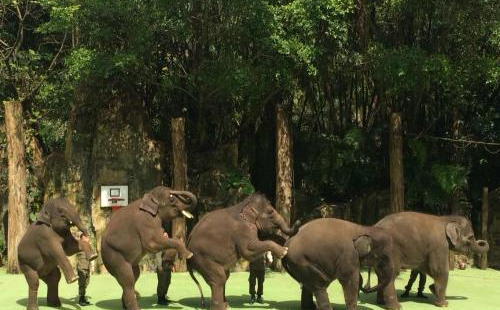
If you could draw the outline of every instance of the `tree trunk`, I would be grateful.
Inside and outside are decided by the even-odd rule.
[[[486,240],[488,240],[488,220],[489,198],[489,192],[488,187],[484,187],[483,190],[482,205],[481,228],[481,239]],[[487,269],[488,265],[488,261],[487,252],[485,253],[480,255],[480,259],[479,268],[482,269]]]
[[[391,201],[391,210],[393,214],[404,210],[404,182],[403,159],[402,125],[401,118],[398,113],[392,113],[390,119],[390,135],[389,139],[390,157],[390,179]]]
[[[176,190],[186,190],[187,180],[187,158],[185,146],[185,118],[181,117],[172,118],[171,123],[172,147],[173,159],[173,183],[172,187]],[[186,238],[186,221],[184,217],[178,217],[172,221],[172,237],[177,238],[185,242]],[[187,270],[186,265],[186,260],[177,258],[175,262],[175,271],[182,272]]]
[[[22,123],[22,106],[20,101],[5,101],[5,126],[7,139],[8,157],[8,225],[7,242],[8,256],[7,273],[19,273],[19,269],[17,249],[20,240],[24,235],[27,229],[28,219],[26,208],[27,198],[26,200],[27,183],[25,159],[24,133]]]
[[[293,176],[291,135],[290,126],[289,115],[282,106],[278,106],[276,112],[276,201],[275,205],[277,210],[283,217],[289,226],[292,216],[292,188]],[[277,260],[275,267],[281,271],[282,269],[281,261]]]

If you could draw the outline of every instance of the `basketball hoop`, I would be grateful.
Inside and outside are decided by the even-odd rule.
[[[122,207],[116,203],[120,202],[118,201],[123,201],[126,199],[116,197],[112,197],[107,200],[111,203],[111,207],[112,213],[113,213],[120,209]]]
[[[111,208],[112,213],[118,210],[122,207],[128,206],[128,186],[118,185],[112,185],[110,186],[101,186],[101,208]]]

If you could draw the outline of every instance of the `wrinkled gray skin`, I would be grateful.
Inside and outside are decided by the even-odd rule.
[[[122,302],[124,308],[130,310],[138,310],[139,306],[135,296],[134,288],[140,272],[139,262],[146,253],[156,253],[166,249],[172,248],[176,250],[181,258],[190,258],[192,254],[180,240],[167,237],[164,233],[162,223],[181,216],[181,212],[191,206],[195,206],[197,202],[195,195],[187,191],[175,191],[167,187],[160,186],[147,193],[141,198],[114,213],[103,235],[101,243],[101,251],[103,262],[108,271],[114,276],[123,289]]]
[[[289,228],[283,217],[279,214],[262,194],[255,193],[237,205],[208,213],[194,227],[188,239],[187,246],[190,251],[194,253],[194,257],[188,261],[188,266],[191,276],[198,286],[201,295],[202,307],[204,307],[204,300],[200,285],[192,273],[193,269],[200,273],[212,290],[211,308],[217,310],[227,309],[227,305],[225,297],[225,284],[229,276],[229,269],[241,258],[251,261],[269,251],[281,258],[286,255],[288,249],[270,240],[259,240],[259,236],[270,236],[275,235],[278,229],[288,235],[292,235],[298,230],[298,222],[293,228]]]
[[[395,265],[393,280],[385,289],[377,291],[377,302],[385,305],[387,309],[400,309],[395,290],[394,281],[401,268],[416,269],[431,276],[435,281],[430,288],[436,298],[435,306],[445,307],[449,304],[445,299],[449,268],[449,249],[462,253],[473,252],[479,254],[487,252],[489,248],[487,241],[475,239],[471,223],[467,218],[460,216],[438,216],[412,212],[403,212],[387,216],[374,225],[387,229],[393,238],[394,248],[392,255]],[[376,269],[377,275],[381,271]]]
[[[61,303],[58,294],[58,285],[61,277],[61,273],[58,267],[62,270],[67,283],[72,283],[78,279],[67,257],[75,254],[80,251],[84,251],[89,260],[95,259],[96,255],[87,242],[75,239],[70,232],[70,227],[74,225],[88,238],[88,233],[81,220],[75,208],[64,198],[54,198],[45,203],[37,216],[37,220],[31,224],[18,245],[18,259],[21,270],[24,274],[29,287],[27,310],[38,309],[37,296],[40,278],[47,284],[47,305],[53,307],[60,307]]]
[[[343,220],[332,218],[324,218],[311,221],[301,227],[296,235],[287,240],[285,244],[288,248],[288,253],[283,260],[283,264],[290,275],[302,285],[301,309],[316,309],[312,299],[313,293],[316,299],[317,309],[322,310],[332,310],[326,288],[337,278],[342,286],[347,310],[353,310],[357,309],[358,292],[362,284],[360,265],[376,266],[381,272],[381,282],[375,287],[365,292],[375,291],[387,285],[391,281],[394,268],[391,256],[392,250],[392,240],[387,231],[383,228],[363,226]]]

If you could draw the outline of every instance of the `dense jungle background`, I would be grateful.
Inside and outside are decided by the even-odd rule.
[[[100,185],[118,184],[129,185],[129,202],[141,197],[144,192],[159,184],[172,185],[173,167],[172,119],[184,118],[187,161],[187,187],[201,198],[197,217],[217,207],[229,206],[255,190],[262,192],[274,203],[278,198],[280,156],[276,152],[286,141],[290,189],[290,219],[335,215],[368,225],[390,211],[390,116],[396,112],[402,120],[405,209],[439,214],[464,213],[479,227],[484,186],[490,189],[489,241],[495,248],[500,242],[500,201],[500,131],[500,4],[498,0],[459,1],[415,0],[235,0],[231,1],[211,0],[125,0],[112,2],[101,0],[2,0],[0,7],[0,100],[20,103],[22,111],[16,119],[23,129],[27,191],[25,207],[27,216],[31,221],[47,197],[67,195],[80,209],[97,241],[112,211],[99,207]],[[7,196],[8,189],[6,104],[0,105],[0,210],[1,218],[0,253],[7,262]],[[500,252],[490,260],[490,265],[500,265]]]

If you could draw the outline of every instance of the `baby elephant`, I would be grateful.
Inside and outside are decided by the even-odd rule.
[[[325,218],[311,221],[300,228],[297,234],[289,239],[285,244],[288,249],[288,253],[283,260],[284,267],[293,278],[301,284],[303,289],[301,305],[302,310],[315,309],[311,294],[315,295],[318,310],[332,310],[326,289],[333,280],[338,279],[342,286],[347,310],[355,310],[357,306],[358,292],[361,286],[360,265],[376,266],[382,271],[379,284],[364,292],[372,292],[384,287],[391,281],[393,273],[393,262],[390,256],[392,249],[392,239],[383,228],[362,226],[350,222],[332,218]]]
[[[78,279],[67,257],[83,250],[88,260],[94,260],[97,256],[92,250],[88,242],[88,233],[74,207],[64,198],[54,198],[44,204],[35,222],[30,225],[26,233],[21,240],[18,247],[18,259],[20,267],[28,283],[29,291],[27,310],[33,310],[38,309],[37,296],[40,278],[47,284],[47,306],[61,307],[58,291],[58,285],[61,275],[59,268],[60,267],[68,284]],[[78,240],[74,238],[70,231],[70,227],[76,225],[86,238]]]

